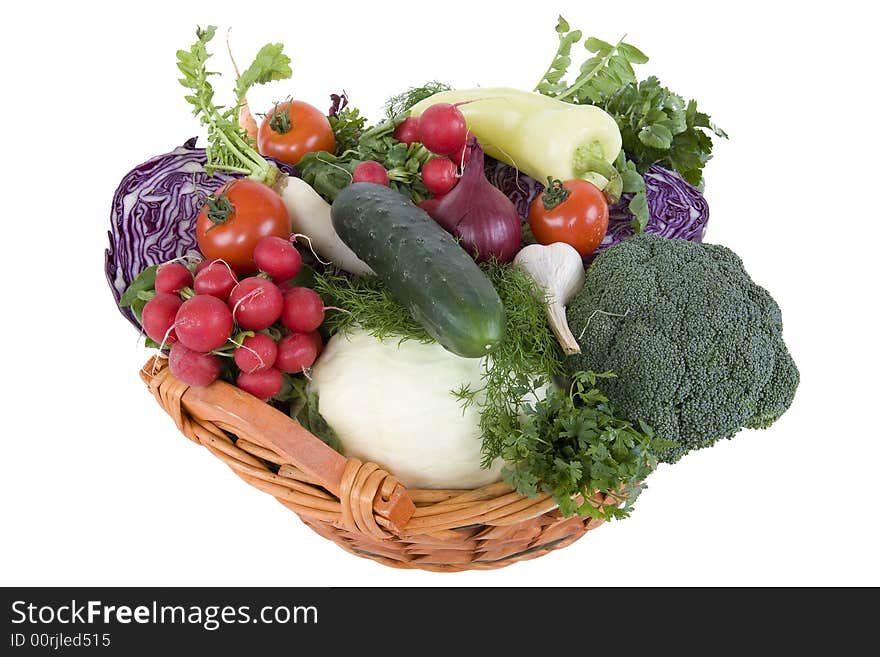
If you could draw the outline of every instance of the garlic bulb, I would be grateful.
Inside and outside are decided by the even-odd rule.
[[[513,262],[537,282],[547,295],[547,314],[549,324],[563,349],[564,353],[568,355],[580,353],[580,348],[567,323],[565,307],[569,302],[582,288],[585,282],[585,272],[582,259],[576,249],[569,244],[559,242],[548,245],[532,244],[520,250]]]

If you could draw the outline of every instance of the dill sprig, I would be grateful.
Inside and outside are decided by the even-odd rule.
[[[376,276],[365,276],[354,278],[332,273],[316,273],[313,288],[330,308],[327,312],[324,326],[332,334],[358,326],[380,341],[393,336],[406,340],[411,339],[424,343],[433,341],[421,325],[414,319],[406,308],[397,302]]]
[[[390,119],[396,118],[407,112],[410,108],[423,100],[443,91],[447,91],[451,89],[450,85],[434,80],[436,81],[430,81],[419,87],[412,87],[403,92],[393,96],[387,99],[385,105],[385,114]]]
[[[541,389],[551,383],[552,379],[564,373],[563,354],[546,320],[546,297],[534,280],[518,268],[492,261],[482,266],[498,292],[505,308],[506,326],[505,338],[494,349],[485,361],[482,376],[482,389],[462,388],[452,392],[465,406],[476,403],[480,409],[480,424],[484,468],[488,467],[502,452],[507,437],[519,427],[519,410],[529,396],[538,399],[543,396]]]

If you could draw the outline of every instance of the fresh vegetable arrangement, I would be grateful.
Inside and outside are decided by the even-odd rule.
[[[443,490],[505,484],[525,499],[548,494],[563,517],[626,518],[652,471],[747,428],[767,428],[791,406],[799,374],[782,338],[781,312],[771,296],[751,280],[738,256],[724,246],[701,244],[710,214],[702,192],[713,136],[727,137],[695,104],[664,87],[655,76],[639,80],[633,67],[649,61],[634,45],[588,38],[559,18],[557,51],[534,91],[489,86],[457,90],[435,80],[389,97],[382,120],[372,126],[345,94],[332,94],[329,112],[298,98],[283,97],[255,119],[245,97],[255,84],[279,83],[292,75],[281,44],[267,44],[234,82],[229,106],[220,105],[208,65],[215,28],[198,29],[195,44],[176,54],[187,101],[207,132],[204,150],[192,140],[126,174],[114,197],[106,273],[119,307],[165,358],[175,379],[194,388],[225,381],[292,417],[335,450],[388,469],[404,486]],[[588,57],[570,77],[573,49],[583,41]]]

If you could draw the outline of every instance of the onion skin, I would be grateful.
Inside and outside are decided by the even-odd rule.
[[[468,163],[457,185],[443,197],[432,213],[432,217],[446,230],[460,239],[461,246],[479,261],[494,259],[503,262],[510,262],[521,248],[522,240],[522,223],[516,208],[507,196],[487,180],[484,171],[484,154],[479,144],[474,140],[468,147],[471,151]]]

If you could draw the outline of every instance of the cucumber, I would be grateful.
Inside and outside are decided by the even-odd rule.
[[[339,236],[380,278],[397,301],[409,309],[412,315],[436,341],[449,351],[463,357],[473,358],[485,356],[503,339],[505,331],[505,310],[497,292],[488,278],[456,241],[425,212],[399,193],[385,186],[371,183],[355,183],[344,188],[332,203],[331,214],[333,226]]]

